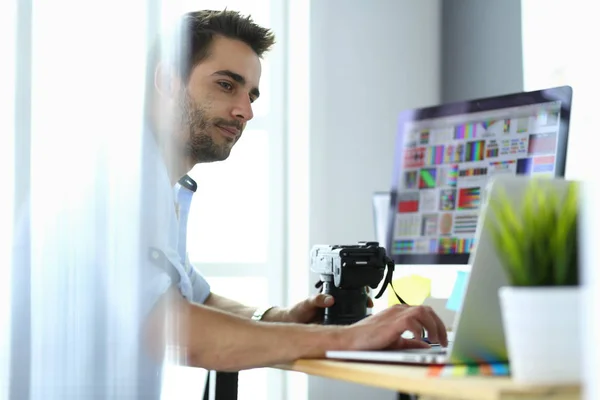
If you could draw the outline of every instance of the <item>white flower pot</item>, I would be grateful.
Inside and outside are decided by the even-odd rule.
[[[502,287],[499,291],[501,310],[512,379],[517,382],[531,384],[576,384],[581,382],[581,366],[582,360],[581,341],[584,337],[581,333],[581,291],[579,287]]]

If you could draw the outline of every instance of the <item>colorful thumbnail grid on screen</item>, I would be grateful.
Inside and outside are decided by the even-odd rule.
[[[397,254],[418,254],[422,253],[459,254],[470,252],[474,247],[479,215],[484,196],[484,189],[491,177],[503,174],[554,175],[556,166],[560,115],[557,111],[543,111],[513,117],[487,118],[446,126],[439,125],[435,128],[419,128],[410,133],[410,139],[403,153],[402,167],[397,195],[397,212],[394,229],[393,252]]]

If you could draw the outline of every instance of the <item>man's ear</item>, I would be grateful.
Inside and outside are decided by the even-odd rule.
[[[154,85],[156,90],[159,95],[169,98],[174,98],[180,90],[182,86],[181,80],[176,72],[173,67],[168,65],[164,63],[161,63],[156,66],[154,77]]]

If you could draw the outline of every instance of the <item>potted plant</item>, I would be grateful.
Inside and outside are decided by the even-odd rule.
[[[579,383],[581,378],[580,321],[579,253],[578,248],[579,189],[578,182],[555,178],[526,178],[525,187],[521,193],[508,192],[509,186],[500,187],[496,195],[488,201],[494,223],[489,225],[491,237],[499,260],[505,271],[509,285],[500,289],[499,296],[511,373],[514,380],[526,383]]]

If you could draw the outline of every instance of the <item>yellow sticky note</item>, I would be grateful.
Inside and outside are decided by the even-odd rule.
[[[420,305],[430,296],[431,288],[431,280],[422,276],[414,275],[404,277],[395,279],[392,282],[394,288],[398,294],[404,301],[410,305]],[[388,298],[388,305],[390,306],[400,303],[393,291],[390,287],[387,288]]]

